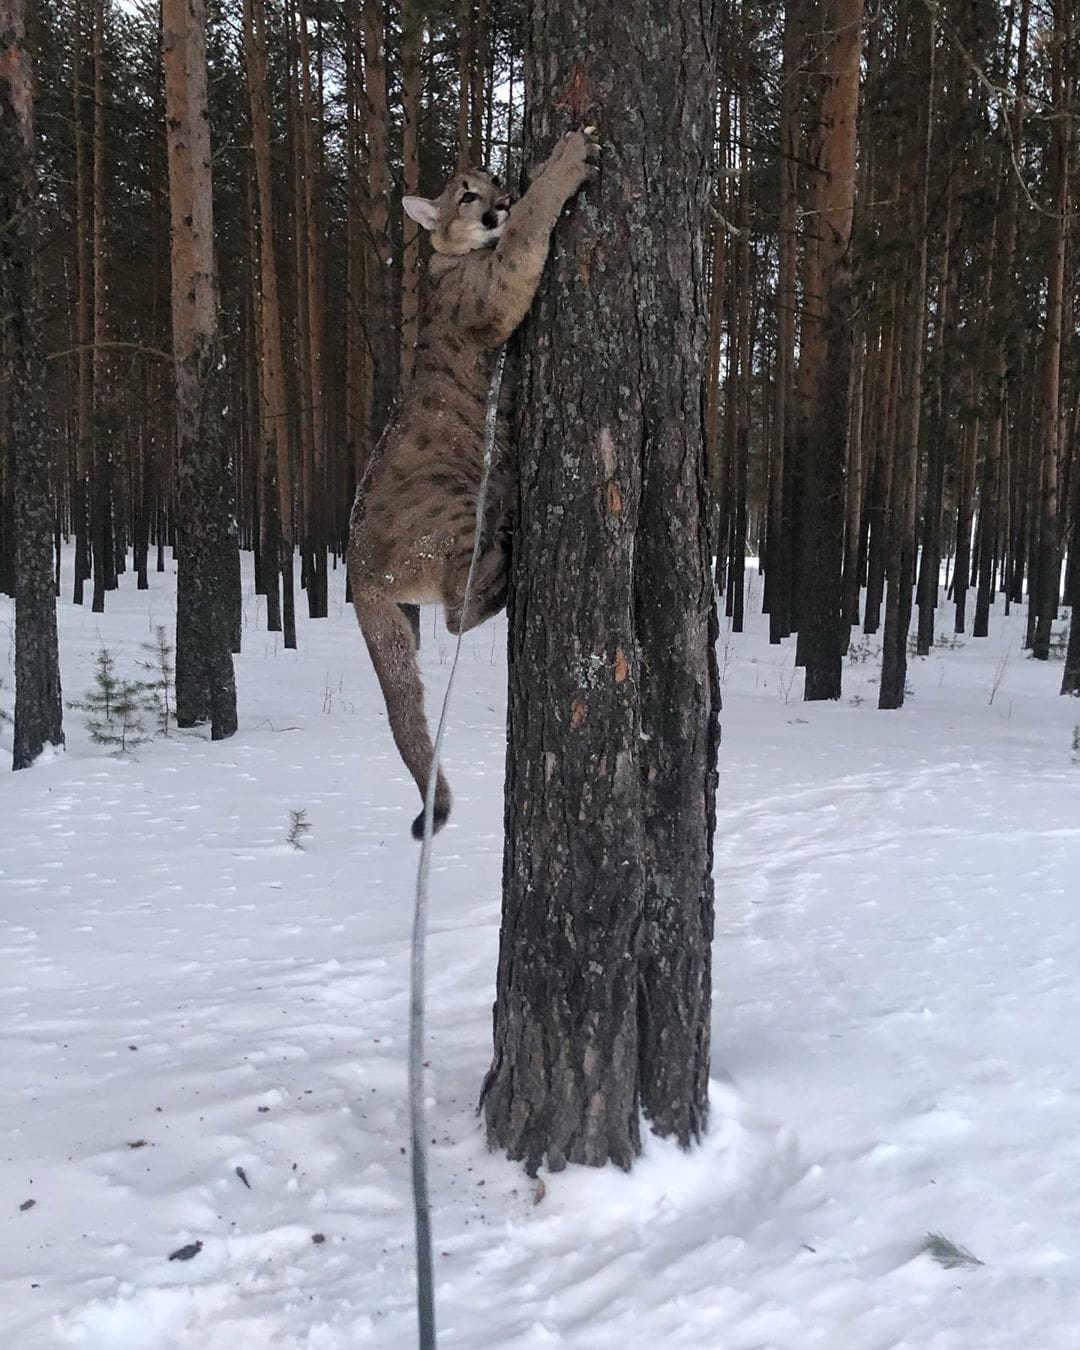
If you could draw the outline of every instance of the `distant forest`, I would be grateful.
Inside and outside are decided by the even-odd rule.
[[[1066,656],[1062,692],[1080,693],[1080,622],[1054,627],[1061,605],[1080,601],[1079,38],[1074,0],[822,0],[773,5],[727,0],[718,5],[717,183],[702,266],[709,301],[706,428],[716,579],[735,630],[742,628],[746,567],[761,566],[773,640],[798,632],[809,697],[838,697],[842,656],[856,625],[884,640],[883,707],[903,703],[908,646],[923,654],[945,633],[987,634],[993,609],[1028,601],[1028,644],[1035,659]],[[216,0],[207,10],[206,59],[220,356],[217,400],[235,546],[253,550],[270,626],[294,646],[297,622],[326,616],[329,585],[346,585],[341,562],[355,483],[409,375],[423,293],[423,242],[399,208],[402,193],[435,193],[455,167],[485,164],[517,192],[549,147],[524,145],[526,3]],[[158,6],[109,0],[33,0],[25,14],[34,78],[35,256],[43,327],[44,427],[56,540],[75,541],[73,600],[103,610],[117,584],[149,586],[179,528],[166,89]],[[15,592],[14,380],[7,378],[0,423],[0,589]],[[10,330],[0,325],[4,376],[13,370]],[[300,552],[302,596],[292,594],[294,552]]]

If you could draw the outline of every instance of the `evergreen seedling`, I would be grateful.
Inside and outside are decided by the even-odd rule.
[[[142,715],[146,708],[144,687],[141,681],[122,680],[116,675],[114,658],[108,649],[101,648],[95,658],[94,686],[82,701],[72,703],[70,707],[88,713],[87,726],[94,743],[115,747],[118,754],[125,754],[148,739]]]
[[[307,817],[306,808],[290,809],[290,823],[287,835],[287,842],[297,849],[303,851],[302,841],[305,835],[311,831],[312,826]]]
[[[148,678],[142,682],[142,688],[145,692],[145,706],[156,718],[158,734],[168,736],[175,716],[174,703],[175,673],[174,648],[163,625],[156,625],[153,640],[140,644],[147,657],[138,663],[148,674]]]
[[[924,1249],[934,1260],[947,1269],[980,1267],[985,1264],[965,1248],[955,1243],[940,1233],[932,1232],[927,1234]]]

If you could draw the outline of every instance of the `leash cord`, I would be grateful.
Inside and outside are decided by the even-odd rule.
[[[436,785],[449,701],[460,656],[464,625],[481,548],[483,515],[494,450],[497,414],[506,354],[505,346],[498,353],[490,384],[484,427],[483,460],[477,499],[473,548],[461,610],[462,617],[437,729],[424,804],[424,825],[415,894],[411,954],[410,1015],[408,1063],[412,1185],[415,1227],[419,1350],[435,1350],[436,1338],[430,1204],[429,1200],[423,1077],[425,978],[425,955],[429,882]]]

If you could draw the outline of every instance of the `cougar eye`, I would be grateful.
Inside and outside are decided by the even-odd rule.
[[[476,201],[478,198],[478,194],[474,192],[468,191],[462,194],[461,200],[461,204],[467,204]]]

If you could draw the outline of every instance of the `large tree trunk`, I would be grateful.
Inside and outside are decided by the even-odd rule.
[[[34,161],[33,93],[23,0],[0,0],[0,351],[5,361],[7,416],[0,419],[10,435],[13,468],[15,555],[15,690],[13,769],[29,767],[47,745],[63,745],[61,697],[53,575],[53,508],[49,451],[45,430],[45,368],[35,264],[40,242],[36,226],[37,188]]]
[[[170,191],[173,348],[175,368],[178,516],[178,584],[176,658],[177,722],[189,727],[209,718],[213,740],[234,734],[237,724],[235,680],[231,653],[234,622],[231,555],[237,544],[231,529],[231,488],[223,423],[223,359],[219,336],[214,264],[204,0],[162,0],[162,18]]]
[[[601,125],[605,163],[556,233],[553,264],[527,326],[521,396],[519,521],[512,586],[503,925],[494,1026],[494,1059],[483,1092],[489,1141],[535,1169],[545,1157],[553,1169],[569,1161],[628,1166],[639,1149],[638,1108],[643,1107],[657,1131],[690,1144],[706,1124],[712,912],[711,854],[719,698],[714,656],[715,618],[707,538],[702,359],[706,349],[703,252],[716,68],[713,9],[668,4],[599,9],[583,0],[542,0],[530,12],[529,132],[534,156],[546,151],[572,118]]]

